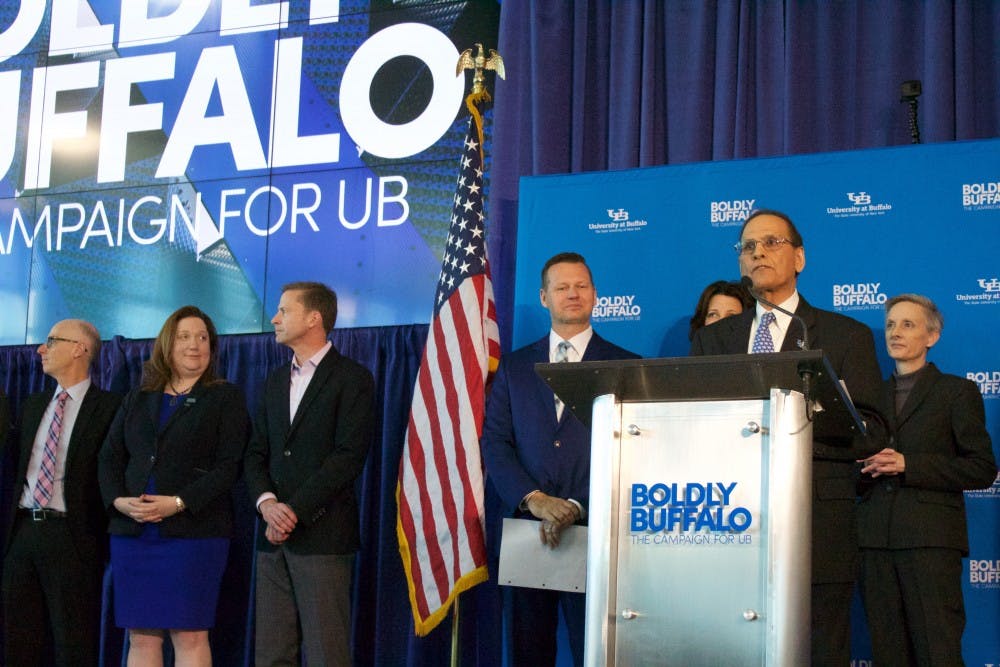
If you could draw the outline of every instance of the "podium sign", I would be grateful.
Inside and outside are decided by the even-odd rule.
[[[709,402],[617,403],[611,395],[595,402],[588,579],[586,665],[633,665],[808,664],[809,658],[810,495],[811,433],[800,394],[775,390],[770,399]],[[603,430],[609,420],[598,413],[620,414],[620,429]],[[788,485],[783,477],[793,470],[802,483]]]
[[[822,408],[816,415],[821,430],[832,422],[849,424],[854,433],[863,430],[853,405],[820,351],[773,354],[540,365],[536,368],[568,406],[581,412],[591,404],[592,439],[587,578],[586,665],[800,665],[810,661],[811,494],[813,422],[806,410],[805,388]]]

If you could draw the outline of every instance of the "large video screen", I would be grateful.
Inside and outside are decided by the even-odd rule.
[[[339,293],[341,327],[428,322],[446,234],[464,130],[466,74],[455,74],[460,51],[479,41],[495,46],[499,10],[494,0],[456,2],[196,0],[25,0],[0,4],[0,284],[0,345],[39,342],[58,318],[79,317],[95,322],[103,336],[151,337],[174,308],[191,302],[211,314],[222,334],[267,331],[283,284],[299,280],[323,280]]]

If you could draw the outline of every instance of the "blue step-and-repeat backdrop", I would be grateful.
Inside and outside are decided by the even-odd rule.
[[[609,339],[646,357],[685,356],[688,350],[688,325],[701,289],[714,280],[740,278],[734,245],[745,217],[756,207],[784,210],[796,223],[805,240],[806,266],[799,280],[799,290],[814,306],[852,316],[873,328],[883,374],[892,372],[882,333],[885,300],[902,292],[917,292],[935,300],[945,316],[945,329],[929,357],[944,371],[975,380],[983,395],[995,451],[1000,445],[1000,140],[983,141],[650,168],[624,171],[525,178],[521,181],[513,347],[519,347],[547,333],[548,313],[538,304],[539,270],[547,258],[565,249],[583,253],[593,271],[599,299],[593,314],[595,329]],[[967,665],[1000,664],[1000,480],[987,490],[966,493],[972,550],[963,570],[968,624],[963,645]],[[861,610],[856,613],[855,666],[871,664]]]

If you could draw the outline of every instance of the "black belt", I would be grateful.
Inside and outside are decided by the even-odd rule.
[[[28,508],[18,507],[18,515],[25,517],[35,522],[39,522],[54,519],[66,519],[66,512],[45,508]]]

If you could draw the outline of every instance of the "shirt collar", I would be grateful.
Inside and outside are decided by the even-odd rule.
[[[89,389],[92,383],[91,377],[88,377],[83,380],[69,387],[65,388],[58,384],[52,398],[59,396],[62,391],[66,391],[73,400],[75,402],[79,403],[83,398]]]
[[[775,323],[781,332],[786,332],[792,319],[790,316],[775,309],[768,311],[760,302],[756,302],[755,327],[759,325],[762,315],[766,312],[770,312],[774,314],[775,318]],[[799,305],[800,298],[796,289],[786,300],[776,305],[790,312],[794,313]]]
[[[306,360],[305,365],[311,366],[311,370],[315,369],[321,362],[332,347],[332,343],[328,340],[325,345],[316,352],[313,356]],[[294,355],[292,356],[291,366],[294,371],[300,371],[303,369],[298,364]]]
[[[554,360],[557,347],[562,340],[567,340],[582,360],[586,349],[594,333],[592,326],[588,326],[586,329],[568,339],[563,338],[553,330],[550,330],[549,339],[549,358]]]

